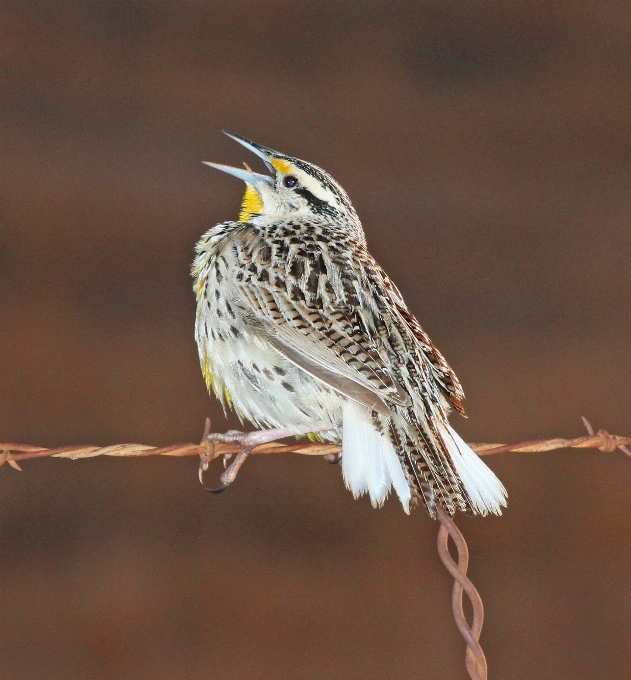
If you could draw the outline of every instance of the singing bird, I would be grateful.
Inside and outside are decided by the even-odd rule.
[[[197,244],[192,271],[197,299],[195,335],[205,382],[224,406],[259,428],[295,428],[306,433],[317,422],[324,440],[342,444],[341,464],[344,482],[356,498],[367,493],[374,507],[380,507],[393,487],[406,513],[421,500],[433,518],[438,504],[451,515],[458,509],[473,514],[501,513],[507,494],[501,482],[447,422],[451,408],[463,413],[463,391],[456,375],[407,307],[397,287],[369,253],[361,222],[345,191],[329,174],[314,164],[272,150],[232,133],[224,132],[263,160],[270,175],[213,163],[206,163],[247,183],[238,220],[222,222],[208,230]]]

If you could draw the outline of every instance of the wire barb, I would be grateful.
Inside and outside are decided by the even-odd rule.
[[[120,444],[103,447],[93,446],[70,446],[49,449],[31,445],[11,443],[0,443],[0,466],[6,463],[20,471],[18,461],[51,456],[74,459],[102,456],[200,456],[199,477],[203,486],[203,475],[214,458],[223,457],[224,463],[234,455],[242,462],[250,455],[294,452],[305,455],[323,456],[327,462],[335,463],[340,460],[341,446],[332,444],[296,442],[285,444],[273,440],[289,436],[297,436],[328,429],[325,423],[316,423],[310,428],[279,429],[243,434],[227,433],[223,435],[211,434],[211,422],[207,417],[202,439],[199,444],[179,444],[163,447],[155,447],[138,444]],[[453,520],[443,508],[437,507],[437,518],[440,523],[438,535],[438,552],[443,563],[455,580],[452,596],[452,605],[455,621],[467,645],[465,663],[471,680],[487,680],[487,664],[479,639],[482,628],[484,610],[480,595],[467,576],[469,554],[465,539]],[[513,445],[476,443],[469,444],[478,455],[485,456],[508,452],[544,452],[565,448],[592,448],[609,453],[619,449],[631,458],[631,438],[612,435],[601,429],[596,433],[587,419],[583,417],[583,423],[587,431],[587,436],[571,439],[558,438],[526,441]],[[222,485],[217,489],[208,489],[217,493],[233,481],[240,466],[235,466],[236,460],[221,475]],[[473,620],[471,626],[467,623],[463,608],[463,592],[467,594],[473,606]],[[458,562],[454,560],[449,551],[449,536],[454,540],[458,553]]]
[[[0,467],[5,463],[7,463],[14,469],[18,471],[22,471],[21,467],[18,464],[14,459],[9,456],[11,456],[9,448],[0,448]]]
[[[214,453],[206,434],[199,445],[190,443],[159,447],[129,443],[100,447],[92,445],[85,445],[51,448],[13,443],[0,443],[0,466],[5,462],[16,468],[18,461],[52,456],[52,457],[76,459],[100,456],[145,456],[162,455],[175,457],[200,455],[211,456],[208,461],[221,456],[233,455],[239,452],[239,445],[227,443],[216,443]],[[572,439],[557,438],[525,441],[517,444],[473,443],[468,444],[479,456],[486,456],[509,452],[534,453],[566,448],[595,448],[607,453],[619,449],[631,458],[631,437],[612,435],[601,429],[595,434],[588,421],[583,419],[589,435]],[[250,455],[284,453],[290,452],[315,456],[332,456],[341,453],[341,445],[312,442],[295,442],[284,444],[267,440],[267,443],[260,443],[253,448]],[[312,431],[318,431],[318,424],[313,424]],[[207,418],[208,435],[210,432],[210,422]]]
[[[440,523],[437,542],[439,555],[443,563],[455,580],[452,595],[452,608],[456,624],[467,644],[465,661],[468,672],[472,680],[487,680],[488,671],[486,659],[479,641],[483,623],[484,612],[482,600],[476,588],[467,576],[469,556],[468,548],[463,535],[451,517],[442,507],[437,506],[437,518]],[[473,621],[471,626],[467,623],[463,608],[463,591],[467,594],[473,609]],[[455,542],[458,554],[457,564],[450,554],[448,544],[449,536]]]

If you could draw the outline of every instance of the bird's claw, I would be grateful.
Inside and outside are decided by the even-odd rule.
[[[203,480],[203,474],[208,468],[208,463],[203,460],[200,463],[200,470],[199,474],[200,482],[205,490],[214,493],[219,493],[223,491],[235,480],[239,470],[249,455],[252,449],[244,447],[237,455],[234,461],[226,468],[225,463],[226,456],[224,456],[224,465],[225,469],[220,477],[221,485],[215,488],[211,488],[204,485]]]
[[[322,421],[318,421],[312,426],[302,426],[283,428],[275,428],[252,432],[243,432],[232,430],[222,433],[210,433],[210,420],[206,418],[206,423],[202,440],[203,451],[200,455],[200,462],[198,476],[203,488],[212,493],[219,493],[225,490],[236,478],[241,467],[254,448],[262,444],[291,436],[300,436],[313,431],[325,431],[330,429],[330,425]],[[231,459],[234,453],[223,453],[223,461],[224,471],[220,477],[221,485],[213,489],[204,485],[203,476],[208,469],[210,463],[216,456],[216,445],[221,443],[234,445],[240,448],[233,461],[227,466],[227,461]],[[334,463],[339,462],[339,457],[328,461]]]
[[[201,443],[207,445],[207,450],[200,454],[200,462],[198,474],[199,480],[203,488],[210,493],[219,493],[225,490],[235,479],[240,468],[247,458],[253,447],[248,441],[249,434],[234,430],[230,430],[225,433],[210,433],[210,421],[207,419],[203,437]],[[232,458],[233,453],[227,453],[222,456],[224,471],[220,477],[220,486],[214,488],[208,487],[204,484],[203,474],[208,470],[210,463],[215,457],[217,443],[239,445],[241,449],[232,463],[228,466],[226,462]]]
[[[216,494],[223,492],[229,485],[228,483],[223,483],[218,487],[214,488],[204,487],[205,490],[211,493]]]

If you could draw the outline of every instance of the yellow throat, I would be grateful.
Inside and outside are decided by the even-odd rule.
[[[260,212],[263,208],[263,203],[259,195],[252,185],[246,183],[246,190],[242,202],[239,215],[239,222],[247,222],[254,215]]]

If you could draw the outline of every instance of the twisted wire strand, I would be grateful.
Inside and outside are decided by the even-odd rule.
[[[238,453],[240,446],[227,443],[217,443],[212,451],[208,440],[205,436],[199,444],[186,443],[160,447],[129,443],[106,446],[85,445],[50,448],[14,443],[0,443],[0,465],[6,463],[19,470],[18,462],[23,460],[50,457],[77,459],[101,456],[152,456],[157,455],[178,457],[183,456],[211,456],[215,458]],[[572,439],[559,438],[531,440],[515,444],[480,443],[469,444],[478,455],[487,456],[510,452],[521,452],[525,453],[542,452],[565,448],[594,448],[604,452],[612,452],[618,449],[631,458],[631,437],[612,435],[602,429],[595,433],[589,422],[583,417],[583,422],[589,435]],[[337,454],[342,450],[340,446],[331,444],[295,442],[288,444],[270,442],[255,447],[250,455],[294,452],[302,455],[325,456]]]
[[[467,670],[472,680],[487,680],[488,669],[486,659],[479,640],[482,629],[484,614],[483,602],[476,588],[467,576],[469,556],[468,548],[464,537],[451,517],[442,507],[437,507],[437,518],[441,525],[439,529],[437,543],[440,559],[455,580],[452,593],[452,609],[456,624],[467,645],[465,660]],[[473,607],[473,619],[471,627],[466,621],[463,606],[463,590],[467,595]],[[450,536],[457,547],[458,559],[457,564],[450,553],[448,544]]]
[[[452,608],[456,623],[467,644],[465,661],[471,680],[487,680],[487,664],[479,639],[482,628],[484,611],[481,597],[467,575],[469,553],[464,537],[448,513],[443,508],[437,507],[437,515],[440,525],[437,541],[439,556],[455,581],[452,593]],[[198,444],[189,443],[158,447],[129,443],[100,447],[91,445],[50,448],[14,443],[0,443],[0,466],[6,463],[20,471],[19,461],[48,457],[77,459],[104,456],[135,457],[140,456],[199,456],[204,470],[214,458],[223,456],[224,460],[240,451],[240,445],[209,440],[210,420],[206,418],[206,424],[202,441]],[[493,455],[507,452],[543,452],[565,448],[593,448],[605,452],[620,450],[631,458],[631,438],[612,435],[602,429],[595,433],[590,423],[583,418],[588,435],[572,439],[559,438],[531,440],[515,444],[471,443],[471,448],[481,456]],[[324,456],[328,460],[334,460],[341,450],[340,446],[330,444],[293,442],[289,445],[272,441],[256,446],[250,451],[250,455],[294,452],[304,455]],[[463,608],[463,591],[472,602],[473,618],[471,626],[467,623]],[[449,551],[448,542],[450,536],[454,540],[458,554],[458,562],[454,560]]]

